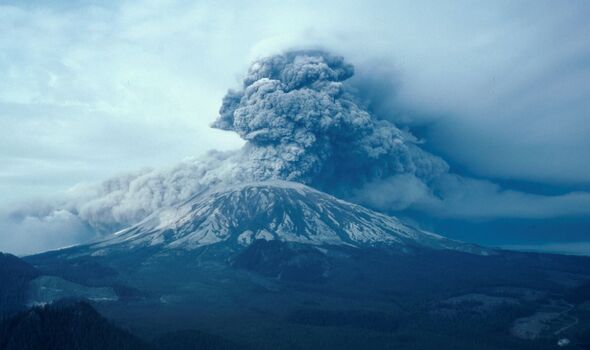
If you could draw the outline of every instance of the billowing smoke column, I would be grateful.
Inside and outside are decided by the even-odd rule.
[[[366,183],[369,189],[407,178],[421,186],[449,168],[444,161],[420,149],[414,137],[387,121],[374,119],[346,81],[355,73],[353,67],[341,58],[319,51],[295,51],[262,59],[253,63],[239,90],[229,91],[223,100],[218,119],[213,123],[213,127],[236,132],[248,142],[242,149],[232,152],[211,152],[203,157],[186,161],[170,168],[144,171],[111,179],[100,184],[75,188],[60,202],[46,205],[27,206],[13,211],[13,219],[22,222],[56,222],[45,218],[63,217],[67,213],[69,222],[76,222],[76,227],[89,226],[100,232],[107,233],[135,223],[160,208],[171,206],[211,187],[238,182],[283,179],[306,183],[328,192],[371,205],[366,197],[358,194]]]
[[[448,170],[447,164],[441,159],[421,150],[416,144],[415,138],[387,121],[374,119],[346,81],[354,75],[354,68],[339,57],[320,51],[295,51],[262,59],[253,63],[240,90],[228,92],[223,101],[219,116],[212,126],[219,129],[235,131],[248,142],[243,151],[254,179],[278,178],[307,183],[325,190],[340,192],[345,189],[359,186],[369,180],[386,177],[396,174],[411,174],[421,179],[427,180]]]

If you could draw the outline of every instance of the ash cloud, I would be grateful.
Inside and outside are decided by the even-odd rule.
[[[354,75],[354,68],[340,57],[321,51],[295,51],[259,60],[253,63],[239,90],[229,92],[224,99],[218,119],[213,123],[213,127],[238,133],[247,143],[243,150],[257,178],[278,178],[306,183],[328,191],[342,192],[374,179],[400,174],[411,174],[426,181],[448,171],[448,165],[441,159],[422,150],[417,139],[407,132],[401,130],[389,121],[376,119],[367,109],[367,101],[363,101],[358,93],[347,81]]]
[[[53,216],[57,211],[67,211],[84,223],[101,233],[111,233],[139,221],[160,208],[168,207],[188,199],[214,185],[245,180],[244,173],[239,168],[239,152],[228,152],[212,151],[202,157],[189,159],[167,168],[146,169],[112,178],[97,184],[80,184],[71,189],[61,198],[52,202],[24,202],[11,212],[10,217],[13,222]]]

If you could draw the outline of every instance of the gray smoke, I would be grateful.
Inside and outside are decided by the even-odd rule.
[[[61,198],[48,202],[26,202],[11,211],[8,220],[11,227],[18,227],[18,223],[43,221],[47,218],[57,218],[53,222],[65,217],[64,211],[69,213],[80,221],[80,224],[86,224],[101,233],[110,233],[137,222],[160,208],[168,207],[185,200],[214,185],[244,179],[238,166],[240,153],[211,151],[204,156],[183,161],[171,167],[156,169],[147,169],[109,179],[101,183],[80,185],[71,189]],[[78,230],[79,226],[72,226],[72,230]],[[72,217],[67,217],[69,222],[73,222]]]
[[[359,186],[368,181],[398,174],[411,174],[425,181],[448,171],[448,166],[443,160],[420,149],[416,138],[386,120],[376,120],[367,109],[366,104],[348,82],[354,73],[354,68],[340,57],[320,51],[295,51],[259,60],[253,63],[239,90],[228,92],[223,101],[219,116],[212,127],[237,132],[247,143],[242,152],[250,164],[249,168],[256,179],[277,178],[307,183],[328,191],[337,192]]]

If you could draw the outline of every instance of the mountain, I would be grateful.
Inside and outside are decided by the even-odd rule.
[[[397,219],[336,198],[332,196],[295,182],[271,181],[223,187],[199,194],[178,206],[161,211],[133,226],[116,233],[104,241],[92,245],[93,254],[108,254],[110,250],[130,250],[145,247],[159,247],[166,250],[174,249],[193,250],[200,247],[220,243],[246,247],[256,240],[274,240],[319,246],[325,245],[359,247],[385,246],[402,251],[417,247],[454,250],[478,254],[487,254],[491,252],[477,246],[455,241],[405,225]]]

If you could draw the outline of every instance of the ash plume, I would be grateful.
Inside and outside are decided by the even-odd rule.
[[[322,51],[294,51],[258,60],[253,63],[239,90],[230,90],[223,100],[218,119],[213,123],[213,127],[238,133],[247,143],[242,152],[255,179],[276,178],[301,182],[329,191],[340,190],[357,187],[368,181],[398,174],[411,174],[426,181],[448,171],[448,166],[443,160],[424,151],[419,147],[416,138],[398,128],[391,122],[374,118],[353,88],[347,83],[354,73],[354,68],[341,57],[332,55]]]

